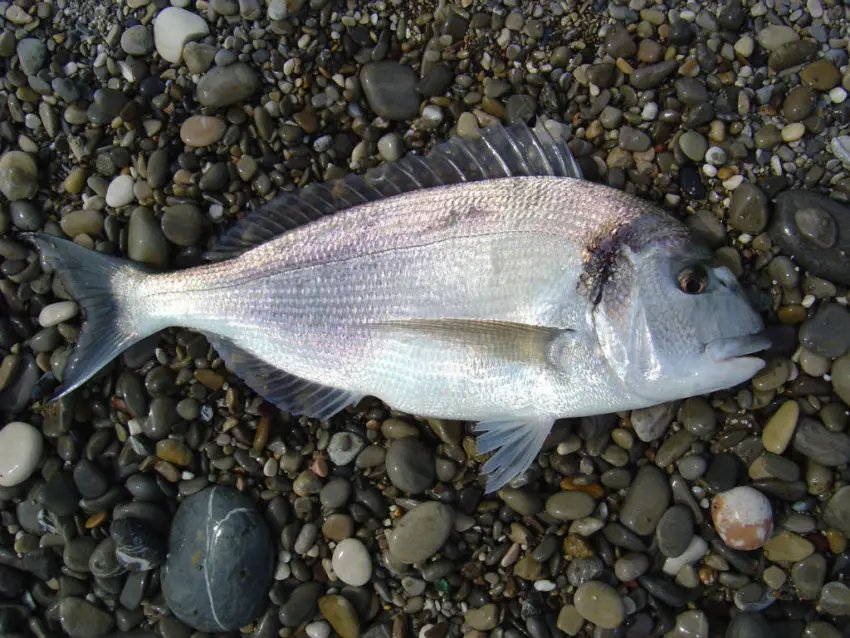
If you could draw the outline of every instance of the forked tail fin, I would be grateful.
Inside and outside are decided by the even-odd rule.
[[[158,327],[148,320],[142,303],[135,303],[139,282],[146,277],[146,269],[132,262],[82,247],[72,242],[43,233],[27,233],[22,236],[39,250],[43,263],[55,272],[72,298],[82,307],[84,319],[76,347],[68,360],[62,376],[62,383],[53,398],[58,398],[78,388],[124,350],[156,331]]]

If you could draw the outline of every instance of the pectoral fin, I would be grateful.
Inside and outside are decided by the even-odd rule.
[[[482,469],[488,476],[486,487],[486,493],[495,492],[521,473],[528,469],[540,451],[555,421],[551,416],[539,414],[525,414],[521,415],[508,415],[480,422],[475,426],[475,431],[480,433],[476,440],[476,451],[481,454],[497,450],[485,463]]]

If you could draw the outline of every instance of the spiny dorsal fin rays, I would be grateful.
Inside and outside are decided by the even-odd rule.
[[[252,212],[226,232],[206,255],[207,259],[216,260],[234,257],[251,248],[266,242],[285,232],[356,204],[369,202],[424,188],[503,177],[532,176],[552,176],[581,178],[581,172],[565,141],[554,137],[539,119],[533,130],[522,122],[506,127],[498,125],[485,128],[478,139],[464,139],[456,136],[437,146],[426,156],[409,155],[395,162],[370,170],[362,176],[352,175],[331,182],[310,184],[294,192],[282,194]]]

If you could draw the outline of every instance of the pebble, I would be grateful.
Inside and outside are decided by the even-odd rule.
[[[775,635],[771,628],[770,624],[764,619],[761,613],[755,612],[743,612],[734,616],[727,627],[724,638],[770,638]]]
[[[134,25],[122,33],[120,41],[121,48],[129,55],[138,56],[147,56],[154,48],[154,41],[148,28],[143,25]]]
[[[629,82],[634,89],[645,90],[655,88],[663,82],[674,72],[677,67],[677,60],[666,60],[657,63],[639,67],[629,76]]]
[[[761,232],[766,227],[768,220],[768,205],[767,198],[762,190],[750,183],[742,183],[733,193],[729,208],[729,223],[738,231],[754,234]]]
[[[184,144],[189,146],[202,148],[214,145],[223,137],[227,129],[227,125],[222,119],[213,116],[193,115],[186,119],[181,126],[180,131],[180,137]]]
[[[678,142],[683,153],[690,159],[694,161],[702,161],[708,149],[708,143],[704,136],[697,132],[693,131],[687,131],[680,136]]]
[[[206,21],[198,15],[179,7],[168,7],[159,12],[153,23],[154,31],[154,42],[157,53],[165,60],[176,65],[181,61],[186,43],[192,40],[199,40],[209,34],[209,27]]]
[[[694,533],[694,515],[687,506],[680,504],[675,504],[667,510],[661,518],[656,529],[656,537],[659,551],[666,557],[678,557],[688,548]]]
[[[22,483],[28,479],[37,468],[42,456],[43,442],[41,433],[30,424],[19,421],[10,421],[0,429],[0,487],[13,487]]]
[[[321,614],[328,622],[336,633],[342,638],[359,638],[361,634],[360,624],[358,616],[353,604],[346,597],[339,595],[329,595],[318,598],[318,607]]]
[[[167,207],[163,211],[161,222],[161,230],[166,239],[175,245],[188,247],[196,245],[201,236],[203,230],[204,218],[198,207],[193,204],[186,203]]]
[[[546,512],[555,519],[561,521],[569,521],[584,518],[592,514],[596,506],[595,502],[592,496],[586,492],[580,491],[562,491],[554,494],[547,499],[545,507]]]
[[[334,434],[331,438],[327,448],[329,457],[331,461],[334,465],[342,467],[348,465],[354,461],[364,448],[366,444],[362,437],[350,432],[342,431]]]
[[[73,638],[96,638],[109,634],[115,625],[112,615],[81,598],[70,596],[61,598],[58,602],[58,618],[65,633]]]
[[[752,550],[763,546],[773,530],[773,513],[769,500],[760,491],[748,486],[739,486],[716,495],[712,501],[711,512],[715,528],[726,545],[737,550]]]
[[[197,85],[196,98],[201,105],[210,108],[220,108],[233,105],[252,96],[259,89],[259,79],[255,71],[247,65],[241,62],[222,67],[214,67],[202,76]]]
[[[817,603],[817,610],[821,613],[841,617],[850,616],[850,587],[839,581],[833,581],[825,584],[821,590],[820,596]]]
[[[709,634],[709,619],[703,611],[696,609],[689,609],[677,615],[673,629],[665,636],[668,638],[708,638]]]
[[[793,440],[793,448],[799,453],[827,467],[837,467],[850,462],[850,437],[846,433],[830,431],[819,422],[808,417],[800,419]]]
[[[649,465],[644,465],[638,471],[629,489],[620,511],[620,522],[637,534],[643,536],[652,534],[661,518],[669,505],[671,495],[669,483],[663,473],[656,467]]]
[[[644,442],[650,442],[658,439],[664,435],[676,414],[678,403],[667,403],[633,411],[630,416],[631,423],[639,439]]]
[[[134,180],[130,175],[122,174],[114,178],[109,185],[106,193],[105,200],[107,205],[114,208],[119,208],[128,205],[133,202],[135,198],[134,189]]]
[[[820,305],[812,318],[806,320],[801,326],[799,332],[799,341],[801,345],[814,354],[828,358],[837,358],[842,356],[850,350],[850,312],[844,307],[835,303],[825,303]]]
[[[379,116],[392,120],[403,120],[415,117],[419,114],[420,99],[416,92],[417,80],[416,74],[408,67],[393,61],[386,60],[370,63],[364,66],[360,73],[360,80],[363,91],[370,108]]]
[[[45,328],[57,325],[70,320],[77,316],[79,309],[77,303],[73,301],[63,301],[50,304],[44,307],[39,314],[38,320],[40,325]]]
[[[782,112],[787,119],[792,122],[800,122],[810,116],[814,111],[816,104],[816,97],[814,91],[809,87],[799,86],[792,89],[786,97],[783,103]]]
[[[837,529],[846,536],[850,537],[850,486],[844,486],[835,492],[827,502],[824,511],[824,520],[829,526]]]
[[[499,620],[499,609],[494,603],[487,603],[480,607],[467,610],[464,616],[465,623],[474,630],[483,632],[493,630],[498,626]]]
[[[37,193],[39,185],[38,168],[34,158],[29,154],[21,151],[14,150],[4,153],[0,158],[0,191],[8,200],[13,202],[32,198]]]
[[[275,566],[274,547],[267,524],[250,499],[232,488],[217,486],[204,489],[185,499],[178,509],[171,524],[168,555],[162,575],[162,589],[169,607],[182,622],[200,631],[212,632],[233,631],[255,619],[266,607],[266,595]]]
[[[130,571],[137,572],[148,571],[157,567],[164,562],[166,553],[165,543],[143,520],[132,518],[125,518],[113,521],[110,527],[110,535],[115,542],[115,555],[118,562]]]
[[[339,579],[348,585],[357,587],[365,585],[371,579],[372,573],[371,558],[367,549],[363,542],[354,538],[348,538],[339,542],[333,551],[332,562],[333,571]]]
[[[42,68],[46,60],[47,54],[47,50],[44,44],[41,40],[34,38],[24,38],[18,41],[16,50],[21,69],[26,75],[34,75]]]
[[[799,404],[793,400],[784,402],[766,423],[762,432],[762,443],[766,451],[776,454],[783,454],[793,438],[800,413]]]
[[[787,256],[792,257],[802,266],[814,274],[842,284],[850,284],[850,265],[845,256],[850,249],[850,211],[839,203],[823,195],[809,191],[791,190],[782,192],[777,196],[769,232],[771,237]]]
[[[434,455],[420,440],[409,437],[395,440],[391,443],[387,451],[385,461],[387,476],[395,487],[410,494],[419,494],[434,486],[436,477],[436,469]]]
[[[425,561],[435,555],[448,539],[454,524],[454,512],[449,506],[433,501],[426,501],[416,506],[404,515],[387,535],[389,551],[396,560],[408,564]]]
[[[759,44],[768,51],[773,51],[785,44],[798,41],[800,37],[792,27],[784,25],[768,25],[757,31],[757,39]]]
[[[130,259],[153,266],[162,267],[167,265],[169,254],[168,244],[162,232],[160,223],[149,208],[139,207],[131,212],[128,230],[127,249]]]
[[[827,572],[827,564],[826,560],[822,554],[813,554],[791,566],[791,579],[797,592],[798,596],[804,600],[810,600],[817,599],[825,580]]]
[[[600,581],[590,581],[583,584],[576,590],[573,603],[578,613],[584,618],[602,629],[615,629],[621,626],[625,619],[625,608],[622,599],[614,588]]]
[[[768,540],[764,545],[763,551],[766,558],[771,561],[776,562],[784,562],[793,563],[804,559],[811,555],[814,551],[814,546],[810,541],[797,534],[789,532],[779,532]]]

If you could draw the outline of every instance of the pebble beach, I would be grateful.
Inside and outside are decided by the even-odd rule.
[[[0,0],[0,636],[345,638],[846,638],[850,635],[850,112],[850,5],[844,0],[630,0],[455,0],[448,2],[301,0]],[[473,139],[489,124],[539,121],[566,138],[586,178],[636,195],[675,213],[739,278],[776,339],[765,368],[742,386],[642,410],[558,421],[532,468],[495,494],[486,494],[472,424],[403,414],[369,397],[325,422],[293,417],[266,403],[230,371],[202,334],[170,328],[133,346],[75,393],[50,402],[79,334],[81,309],[20,233],[41,231],[163,270],[195,266],[227,227],[279,193],[423,153],[453,135]]]

